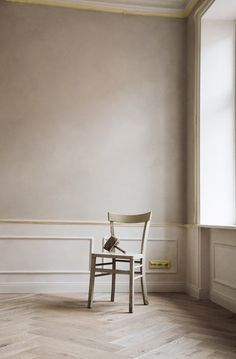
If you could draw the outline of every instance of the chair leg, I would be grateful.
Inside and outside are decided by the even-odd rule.
[[[114,272],[112,275],[112,279],[111,294],[111,302],[114,302],[115,298],[115,291],[116,279],[116,275]],[[113,257],[112,262],[112,269],[115,270],[116,270],[116,261]]]
[[[96,260],[96,256],[93,256],[92,254],[91,261],[90,278],[89,288],[88,301],[88,308],[91,308],[92,306],[94,291],[95,273]]]
[[[133,313],[134,303],[134,260],[132,259],[130,259],[130,267],[129,284],[129,313]]]
[[[148,305],[149,303],[148,297],[147,294],[146,277],[145,268],[141,267],[141,273],[142,277],[140,278],[141,280],[141,285],[143,300],[144,305]],[[144,263],[142,263],[143,265],[144,267]]]

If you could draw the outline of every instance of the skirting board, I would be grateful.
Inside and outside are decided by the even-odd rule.
[[[0,294],[3,293],[61,293],[65,292],[69,293],[72,292],[84,293],[88,292],[88,282],[81,283],[77,282],[25,282],[17,283],[11,282],[13,283],[0,283]],[[175,283],[161,283],[163,284],[155,283],[150,283],[146,286],[149,292],[185,292],[185,284],[182,282],[177,282]],[[110,292],[110,285],[107,283],[95,283],[95,292],[102,293]],[[117,283],[116,288],[117,292],[128,292],[128,287],[127,283]],[[140,292],[140,286],[138,284],[135,288],[136,292]]]
[[[209,297],[208,289],[204,288],[199,288],[196,286],[192,284],[188,284],[188,282],[185,287],[185,292],[190,296],[199,299],[208,299]]]
[[[236,313],[236,298],[233,298],[225,295],[215,290],[212,290],[210,293],[210,300],[219,305],[235,313]]]

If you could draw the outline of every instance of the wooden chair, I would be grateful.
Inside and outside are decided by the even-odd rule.
[[[129,275],[129,312],[132,313],[134,304],[134,280],[141,278],[141,286],[144,306],[145,305],[149,304],[148,301],[146,284],[145,265],[145,254],[148,231],[151,218],[151,212],[134,215],[127,215],[113,214],[109,212],[108,215],[108,219],[110,222],[110,228],[111,236],[115,236],[114,227],[114,223],[132,224],[143,223],[143,229],[140,252],[135,254],[127,253],[108,252],[96,253],[91,253],[91,265],[89,289],[88,302],[88,308],[91,308],[93,299],[95,277],[108,275],[112,275],[111,294],[111,301],[114,302],[115,296],[115,292],[116,274],[124,274]],[[129,264],[129,270],[117,269],[116,264],[120,262],[124,262]],[[107,259],[111,259],[111,262],[99,263],[96,262],[97,258]],[[108,265],[112,268],[103,268]]]

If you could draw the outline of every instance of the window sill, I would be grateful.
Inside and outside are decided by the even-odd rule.
[[[236,230],[236,225],[214,225],[202,224],[197,225],[201,228],[214,229],[230,230]]]

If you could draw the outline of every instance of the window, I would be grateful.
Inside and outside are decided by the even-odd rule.
[[[201,29],[201,73],[200,118],[200,220],[201,224],[207,224],[230,225],[235,224],[235,20],[225,20],[213,18],[206,13],[202,18]]]

